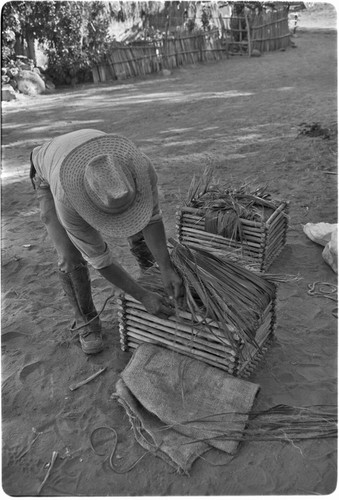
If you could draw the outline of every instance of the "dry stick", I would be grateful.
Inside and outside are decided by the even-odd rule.
[[[250,246],[245,244],[250,240],[244,238],[244,242],[243,243],[237,240],[233,240],[219,235],[221,239],[217,241],[214,233],[209,233],[205,231],[201,231],[201,233],[195,233],[184,227],[178,228],[181,243],[185,240],[190,241],[213,248],[227,251],[233,254],[236,249],[240,256],[245,255],[256,255],[261,254],[264,249],[265,243],[265,238],[256,240],[257,246]]]
[[[237,252],[241,250],[240,257],[244,259],[250,259],[256,262],[260,261],[263,257],[264,253],[262,252],[249,251],[248,249],[240,247],[241,246],[224,245],[212,243],[195,238],[191,238],[182,234],[180,242],[185,245],[189,246],[191,248],[196,248],[207,251],[211,253],[214,251],[218,253],[218,255],[222,257],[225,251],[227,253],[234,252],[235,257],[237,254]]]
[[[248,56],[251,57],[251,39],[250,28],[248,20],[248,17],[246,13],[245,15],[245,19],[247,31],[248,41]]]
[[[281,245],[281,247],[276,249],[275,251],[272,251],[265,257],[263,266],[263,270],[266,271],[273,262],[273,261],[277,259],[278,255],[280,254],[283,249],[284,245]]]
[[[156,331],[165,332],[171,335],[178,335],[187,341],[197,344],[202,344],[206,349],[208,345],[212,349],[218,349],[225,353],[225,350],[231,354],[236,355],[234,351],[224,346],[221,342],[217,342],[216,336],[205,334],[202,331],[202,337],[200,334],[201,332],[197,329],[195,329],[195,334],[192,330],[188,333],[186,328],[181,328],[181,323],[174,323],[172,327],[166,327],[158,324],[158,323],[141,319],[138,314],[134,313],[126,314],[121,321],[126,321],[128,325],[145,330],[150,328],[150,332],[156,333]]]
[[[265,248],[266,252],[267,252],[270,247],[272,246],[272,242],[278,238],[276,237],[284,237],[287,229],[287,221],[281,221],[278,226],[273,228],[273,229],[267,231],[267,235]]]
[[[267,225],[271,224],[274,219],[279,215],[280,215],[280,212],[283,212],[283,215],[285,215],[285,213],[283,211],[286,207],[288,210],[288,206],[287,203],[282,203],[273,213],[266,222],[266,226]]]
[[[177,219],[178,224],[182,223],[186,224],[190,224],[194,227],[205,227],[205,217],[189,215],[185,214],[180,218],[182,219]],[[244,234],[246,232],[254,236],[258,236],[258,238],[261,234],[261,229],[249,226],[245,224],[241,223],[243,230]]]
[[[182,331],[199,336],[201,335],[214,341],[217,337],[223,344],[230,348],[230,342],[225,338],[221,338],[222,332],[219,328],[216,322],[208,321],[203,332],[200,328],[199,330],[199,325],[183,325],[185,324],[175,322],[175,317],[171,317],[172,319],[165,320],[154,316],[146,312],[144,308],[140,308],[134,303],[129,304],[127,301],[125,311],[117,314],[123,319],[127,318],[134,313],[133,309],[138,309],[138,319],[143,318],[150,321],[153,324],[158,326],[161,325],[175,330],[179,327]],[[192,314],[180,311],[180,316],[192,322]],[[229,330],[234,331],[233,327],[229,325]],[[187,313],[187,317],[183,315]],[[200,322],[202,319],[200,316]],[[173,321],[174,318],[175,324]]]
[[[284,219],[276,220],[276,221],[269,229],[268,227],[267,234],[268,242],[272,239],[273,235],[275,237],[277,232],[283,233],[288,225],[288,222],[287,218],[282,218]]]
[[[239,372],[246,372],[252,370],[262,361],[272,342],[273,338],[273,334],[267,336],[267,337],[263,343],[260,348],[260,351],[253,353],[250,357],[243,362],[239,368]]]
[[[195,358],[201,361],[203,361],[218,368],[220,368],[230,374],[234,374],[238,372],[239,366],[230,367],[225,364],[215,361],[217,360],[209,359],[208,360],[199,354],[188,352],[183,350],[177,345],[172,345],[170,349],[181,354],[186,354]],[[128,347],[135,349],[140,345],[145,342],[150,343],[155,343],[147,339],[148,340],[139,341],[135,339],[128,339],[127,343]],[[135,342],[132,341],[135,340]]]
[[[266,243],[265,247],[267,252],[269,246],[273,245],[272,244],[272,241],[276,239],[277,236],[284,236],[287,229],[287,220],[285,219],[286,220],[279,221],[279,223],[268,230],[266,234]]]
[[[41,434],[43,434],[42,432],[38,432],[33,429],[33,433],[36,434],[32,441],[31,442],[26,450],[25,450],[19,455],[18,460],[21,460],[28,452],[31,448],[32,446]]]
[[[259,222],[251,221],[247,219],[240,218],[240,220],[243,225],[247,225],[258,228],[262,228],[263,224]],[[182,210],[182,213],[183,215],[187,213],[191,214],[195,214],[197,216],[201,215],[197,209],[185,206]]]
[[[53,450],[51,462],[44,479],[41,484],[37,491],[37,495],[39,495],[40,494],[50,475],[50,474],[55,462],[58,455],[58,452],[54,451]]]
[[[239,251],[243,257],[251,257],[256,259],[260,259],[264,254],[262,247],[250,247],[246,245],[233,244],[229,241],[222,242],[210,241],[206,238],[201,238],[200,236],[184,232],[183,232],[181,236],[181,242],[186,245],[190,247],[190,242],[197,243],[200,245],[205,247],[205,250],[214,249],[216,250],[229,252],[234,251]]]
[[[278,232],[283,232],[288,224],[288,219],[285,217],[280,217],[282,218],[277,218],[271,226],[267,228],[267,235],[268,241]]]
[[[253,248],[262,246],[258,243],[252,242],[253,241],[248,241],[241,243],[242,242],[235,240],[230,239],[232,238],[227,238],[223,236],[212,233],[208,233],[208,232],[197,229],[187,227],[183,227],[182,230],[183,232],[192,233],[198,235],[200,239],[201,238],[213,242],[211,241],[218,243],[223,243],[227,242],[227,243],[239,246],[240,245],[246,247],[248,246]]]
[[[146,310],[142,304],[137,301],[132,296],[126,295],[126,304],[129,305],[129,301],[132,303],[131,306],[144,311],[142,316],[154,319],[154,315],[150,315]],[[215,327],[215,329],[219,331],[219,326],[217,322],[213,321],[208,318],[207,319],[197,314],[195,316],[198,321],[206,321],[207,326]],[[167,321],[156,316],[156,321],[161,324],[165,325],[169,324],[171,325],[173,320],[177,320],[175,316],[170,316]],[[190,321],[194,320],[191,313],[185,311],[179,310],[179,316]],[[230,324],[226,324],[231,331],[235,331],[235,328]],[[121,298],[116,301],[120,304],[122,303]],[[191,330],[191,325],[189,327]]]
[[[272,245],[267,249],[266,254],[265,256],[266,260],[272,258],[272,256],[280,250],[284,245],[283,243],[284,239],[284,235],[279,235],[279,237],[277,237]]]
[[[266,319],[263,325],[262,324],[258,331],[257,329],[256,336],[256,341],[258,346],[260,347],[265,341],[268,336],[272,333],[272,329],[274,325],[272,325],[272,317]],[[249,344],[246,344],[243,351],[244,357],[246,353],[247,354],[252,357],[252,355],[256,353],[258,350],[258,348],[253,346]]]
[[[277,258],[282,251],[285,245],[285,241],[279,249],[278,249],[276,253],[271,253],[268,258],[265,259],[265,262],[262,267],[262,271],[266,271],[270,266],[273,261]]]
[[[260,265],[260,260],[258,263],[257,253],[256,255],[250,254],[243,254],[237,255],[237,252],[233,252],[228,249],[222,248],[212,247],[206,243],[204,244],[198,240],[193,239],[187,243],[190,248],[200,250],[208,250],[211,254],[216,256],[220,258],[224,258],[225,256],[231,260],[233,256],[236,261],[240,258],[245,261],[246,259],[246,265],[250,265],[251,267]],[[185,244],[186,240],[181,239],[180,242]],[[263,256],[259,253],[259,257]]]
[[[242,243],[240,239],[228,238],[221,235],[206,230],[204,224],[192,222],[186,222],[184,218],[182,226],[177,228],[184,230],[189,228],[199,230],[214,236],[215,235],[220,236],[227,239],[231,239],[233,241],[238,243]],[[258,232],[249,232],[245,229],[243,229],[243,235],[242,239],[246,244],[246,241],[251,241],[255,243],[260,243],[264,238],[264,233]]]
[[[132,338],[134,338],[144,342],[157,343],[161,343],[174,348],[174,347],[186,353],[194,355],[198,355],[203,358],[209,360],[217,362],[222,366],[226,365],[232,367],[237,366],[237,361],[233,361],[226,357],[222,357],[218,355],[214,355],[213,353],[206,352],[200,349],[196,346],[187,346],[168,338],[163,335],[156,335],[139,331],[135,329],[130,328],[127,335]]]
[[[73,391],[86,384],[91,381],[106,370],[107,368],[108,367],[103,367],[97,372],[90,376],[84,380],[80,382],[73,384],[70,385],[69,388],[72,392]]]
[[[171,326],[159,326],[158,322],[144,320],[140,318],[140,311],[134,312],[128,311],[122,318],[128,322],[132,321],[131,326],[137,326],[132,324],[134,320],[140,327],[140,324],[165,331],[172,334],[174,333],[182,335],[187,340],[194,340],[194,342],[201,343],[204,345],[210,345],[210,347],[222,350],[222,351],[226,350],[231,354],[236,355],[236,352],[230,348],[230,342],[219,337],[223,333],[220,329],[204,326],[204,328],[193,327],[188,327],[180,323],[176,322]]]
[[[185,214],[180,218],[182,219],[177,218],[177,224],[179,225],[183,223],[189,225],[187,224],[191,224],[193,228],[194,227],[205,227],[205,217]],[[241,222],[242,227],[243,231],[244,234],[248,234],[253,236],[262,237],[262,228],[258,228],[250,226],[243,222]]]
[[[231,345],[230,341],[224,336],[223,332],[219,327],[217,323],[208,319],[206,322],[206,330],[208,329],[223,345],[226,344],[228,348],[234,346],[234,342],[237,345],[242,343],[239,339],[235,337]],[[139,312],[139,315],[147,319],[154,320],[154,316],[147,314],[149,313],[143,312],[144,308],[137,303],[134,303],[132,297],[129,298],[132,300],[131,307],[143,310]],[[161,324],[172,326],[171,320],[164,320],[156,317],[156,321]],[[180,316],[189,320],[192,321],[192,315],[183,311],[180,311]],[[231,333],[236,331],[234,327],[230,325],[226,325],[231,336]],[[196,319],[199,321],[204,321],[206,319],[196,314]],[[129,302],[127,302],[125,307],[128,307]],[[125,314],[126,314],[127,310],[124,310]],[[239,348],[237,346],[237,354]],[[184,326],[182,329],[185,330]],[[180,323],[181,327],[183,325]],[[265,311],[262,313],[265,314]]]
[[[285,17],[269,22],[265,22],[264,24],[255,26],[251,29],[253,29],[257,30],[263,27],[269,26],[274,24],[276,23],[280,23],[285,21],[286,19]]]
[[[266,37],[262,38],[258,38],[257,41],[269,42],[269,41],[273,39],[270,37]],[[274,38],[274,40],[281,39],[286,39],[284,38],[290,37],[290,34],[285,34]]]
[[[150,334],[162,337],[174,343],[202,350],[221,357],[222,358],[226,357],[231,361],[235,361],[235,357],[229,355],[228,351],[221,348],[222,344],[219,345],[219,349],[209,345],[208,343],[199,343],[194,340],[188,339],[183,335],[179,332],[173,332],[169,333],[162,330],[151,327],[143,328],[137,322],[133,322],[127,321],[128,328],[128,332],[130,335],[130,332],[145,336],[145,337],[150,338]]]
[[[207,338],[208,345],[212,341],[211,346],[215,347],[218,340],[222,351],[228,352],[232,356],[236,356],[239,354],[233,349],[231,349],[231,343],[223,334],[215,322],[209,321],[204,327],[199,328],[178,323],[176,326],[176,333],[179,333],[179,329],[183,332],[187,331],[190,335],[195,332],[194,340],[200,338],[200,342],[204,342],[203,337]],[[143,307],[136,303],[131,303],[127,302],[124,311],[120,311],[118,312],[120,319],[120,333],[125,335],[127,333],[126,324],[133,315],[132,313],[136,314],[132,309],[138,309],[138,317],[137,321],[139,321],[141,316],[152,321],[151,323],[145,322],[154,328],[160,329],[165,327],[159,326],[159,322],[162,325],[173,328],[173,322],[168,320],[166,321],[159,318],[156,318],[143,311]],[[180,311],[179,315],[191,321],[193,320],[191,314]],[[234,331],[234,327],[230,327],[230,330]],[[212,324],[216,325],[216,328],[211,326]],[[200,317],[200,321],[204,318]],[[236,342],[240,343],[237,339]]]
[[[269,242],[266,248],[266,255],[268,255],[270,253],[276,248],[280,246],[280,239],[282,242],[284,238],[284,234],[283,232],[279,232],[275,234],[273,238],[269,238]]]

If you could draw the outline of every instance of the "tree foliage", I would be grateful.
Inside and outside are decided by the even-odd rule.
[[[51,1],[17,2],[5,3],[2,13],[3,25],[2,39],[3,43],[3,60],[7,60],[15,55],[15,45],[19,42],[24,43],[31,39],[35,39],[44,45],[49,61],[49,71],[60,77],[64,74],[68,74],[72,77],[79,71],[89,67],[91,63],[95,62],[109,40],[107,32],[111,16],[108,2],[93,1],[89,2],[83,1]]]
[[[147,1],[143,2],[119,1],[69,1],[40,0],[36,1],[10,1],[4,4],[2,11],[2,59],[4,65],[20,53],[34,59],[34,55],[28,53],[34,46],[34,39],[41,43],[48,58],[48,73],[56,83],[60,83],[77,75],[81,72],[88,71],[91,66],[100,60],[109,47],[114,36],[112,32],[112,22],[124,23],[133,20],[129,24],[137,30],[153,27],[164,31],[170,25],[176,26],[185,23],[185,14],[189,11],[195,13],[199,5],[204,7],[200,21],[204,29],[210,29],[211,13],[207,2],[179,2]],[[187,29],[193,29],[197,20],[196,13],[193,19],[188,19],[186,24],[190,23]],[[28,47],[26,52],[22,50],[24,46]]]

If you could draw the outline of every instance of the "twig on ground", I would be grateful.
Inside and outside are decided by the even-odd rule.
[[[84,380],[80,382],[73,384],[70,385],[69,388],[72,392],[73,391],[86,384],[91,381],[106,370],[107,367],[103,367],[97,372],[90,376]]]
[[[37,432],[33,426],[32,430],[35,435],[35,436],[27,448],[19,455],[18,460],[21,460],[28,452],[31,448],[34,443],[43,432]]]
[[[38,496],[41,492],[48,479],[55,462],[59,452],[53,451],[51,462],[48,469],[44,479],[41,484],[39,488],[38,489],[37,494]]]

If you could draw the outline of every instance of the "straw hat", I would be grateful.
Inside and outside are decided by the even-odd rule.
[[[152,189],[148,172],[149,161],[145,155],[141,153],[131,141],[121,136],[113,134],[107,134],[89,140],[73,149],[63,160],[60,170],[60,178],[61,184],[71,204],[81,217],[97,230],[110,236],[123,237],[132,236],[146,227],[151,217],[153,209]]]

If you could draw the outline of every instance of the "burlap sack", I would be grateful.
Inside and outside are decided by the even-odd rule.
[[[157,451],[159,456],[166,456],[168,462],[176,465],[180,468],[187,471],[197,457],[212,447],[216,448],[230,454],[235,454],[239,443],[237,440],[222,439],[230,428],[237,431],[243,430],[247,422],[247,413],[251,410],[259,388],[256,384],[232,377],[223,371],[191,358],[152,344],[143,344],[138,347],[129,363],[121,375],[122,380],[117,383],[116,397],[129,414],[137,440],[143,446],[151,451]],[[140,436],[145,428],[149,436],[148,445]]]

